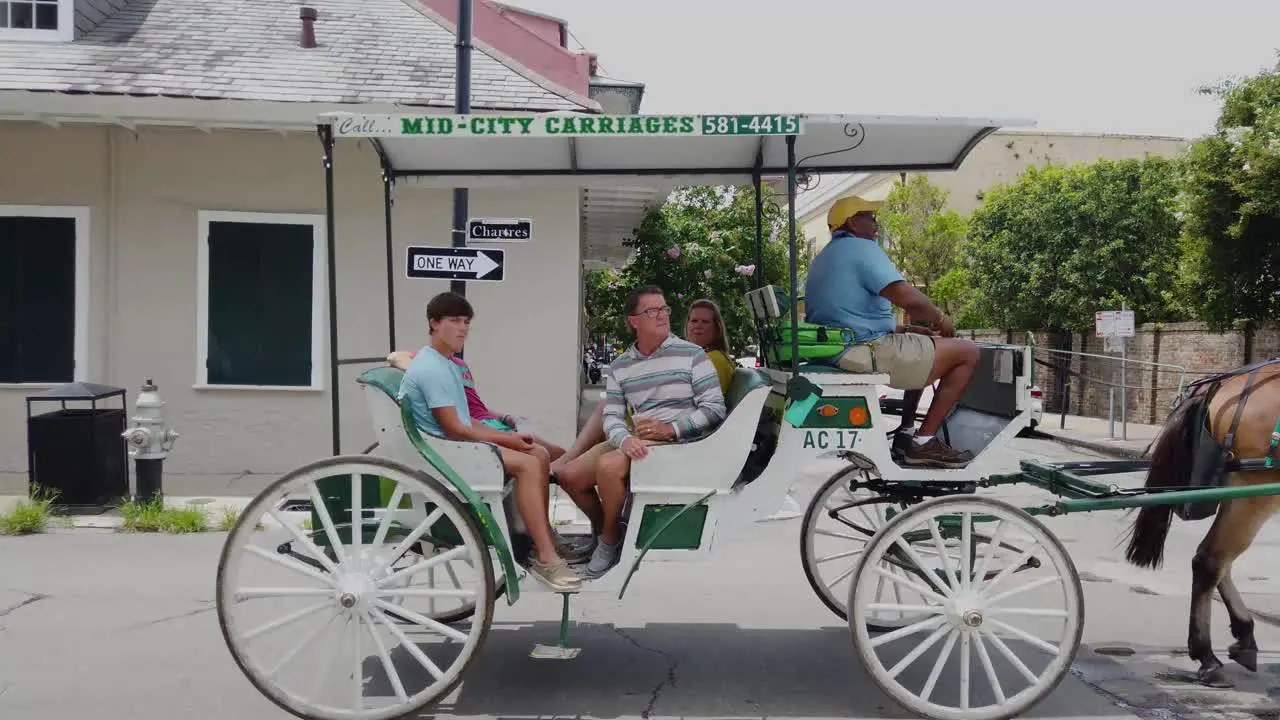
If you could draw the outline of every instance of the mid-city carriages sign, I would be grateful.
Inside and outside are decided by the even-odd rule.
[[[460,115],[409,115],[337,114],[332,117],[335,136],[362,137],[415,137],[466,138],[515,137],[683,137],[775,135],[800,135],[804,129],[801,115],[574,115],[552,114]]]

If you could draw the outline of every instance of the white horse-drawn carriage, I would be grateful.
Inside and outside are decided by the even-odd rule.
[[[1075,568],[1062,547],[1031,514],[1010,504],[972,494],[997,467],[1001,448],[1030,422],[1032,358],[1029,347],[985,345],[976,379],[942,430],[950,444],[977,456],[965,470],[902,468],[895,460],[876,393],[888,376],[848,374],[817,363],[798,363],[798,340],[781,341],[801,319],[795,304],[795,143],[810,121],[797,117],[745,138],[761,147],[754,175],[768,167],[766,141],[784,137],[791,216],[791,288],[757,287],[745,296],[757,320],[765,369],[736,368],[724,423],[702,440],[655,448],[631,469],[623,555],[617,567],[578,592],[624,592],[642,562],[701,561],[778,510],[796,477],[817,458],[840,458],[845,464],[815,495],[802,524],[800,546],[805,572],[822,602],[848,623],[856,651],[879,686],[906,708],[931,718],[1002,718],[1020,715],[1050,692],[1065,675],[1080,640],[1084,601]],[[497,450],[486,443],[452,442],[420,434],[396,399],[401,372],[377,366],[358,376],[378,442],[369,453],[324,458],[282,476],[252,501],[227,539],[218,570],[217,613],[231,654],[255,687],[280,706],[304,718],[376,720],[401,716],[442,700],[461,682],[487,635],[499,600],[513,603],[525,592],[553,592],[526,575],[530,544],[513,506]],[[894,145],[924,127],[950,139],[954,148],[939,167],[953,167],[993,123],[879,118],[816,121],[818,133],[837,131],[823,143],[861,146],[879,128],[889,137],[865,165],[927,165]],[[423,140],[398,137],[395,117],[334,120],[384,143]],[[566,640],[571,592],[564,594],[560,644],[535,648],[533,657],[573,657]],[[728,143],[744,136],[706,137],[659,137],[658,142]],[[299,523],[291,507],[309,511],[309,523]]]

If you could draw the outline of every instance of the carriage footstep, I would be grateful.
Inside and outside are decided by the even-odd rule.
[[[534,659],[551,659],[566,660],[575,658],[581,653],[581,648],[567,647],[569,616],[569,604],[570,596],[575,593],[561,592],[563,601],[558,644],[554,646],[536,643],[529,656]]]

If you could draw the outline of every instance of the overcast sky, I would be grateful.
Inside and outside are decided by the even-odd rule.
[[[1186,0],[774,0],[511,0],[511,4],[566,19],[576,40],[599,54],[604,75],[646,83],[643,113],[776,112],[949,115],[1032,119],[1040,129],[1192,136],[1213,130],[1217,105],[1213,98],[1196,95],[1195,88],[1231,75],[1247,75],[1275,65],[1280,44],[1280,0],[1219,0],[1191,3]]]

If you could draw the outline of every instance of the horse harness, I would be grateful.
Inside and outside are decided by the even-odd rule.
[[[1174,402],[1174,408],[1184,400],[1198,393],[1203,386],[1210,385],[1202,410],[1206,428],[1209,404],[1221,386],[1222,381],[1247,373],[1246,384],[1239,397],[1238,403],[1222,449],[1225,454],[1224,460],[1229,463],[1236,463],[1239,469],[1257,469],[1258,461],[1237,461],[1233,448],[1235,436],[1239,426],[1245,405],[1250,396],[1258,370],[1279,363],[1280,357],[1273,357],[1262,361],[1227,372],[1200,379],[1189,384],[1187,388]],[[1273,467],[1280,444],[1280,419],[1278,419],[1271,435],[1267,454],[1261,460],[1261,467],[1269,469]],[[1200,423],[1192,426],[1197,427]]]

